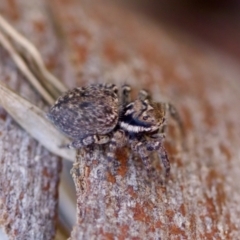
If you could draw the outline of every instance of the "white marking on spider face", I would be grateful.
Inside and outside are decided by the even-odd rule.
[[[129,132],[133,132],[137,133],[142,132],[147,132],[155,130],[155,128],[149,127],[137,126],[131,125],[127,123],[123,122],[120,122],[120,125],[121,127]]]
[[[126,111],[125,114],[125,115],[129,115],[133,113],[135,111],[132,109],[130,109]]]
[[[141,128],[143,127],[138,126],[134,126],[127,123],[121,122],[120,121],[120,126],[124,129],[130,132],[137,132],[135,133],[141,132]]]

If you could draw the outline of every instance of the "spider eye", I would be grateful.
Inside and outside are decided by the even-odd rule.
[[[148,118],[148,116],[144,116],[143,119],[143,120],[147,120]]]
[[[115,89],[113,90],[115,94],[118,94],[118,89],[117,88],[113,88]]]

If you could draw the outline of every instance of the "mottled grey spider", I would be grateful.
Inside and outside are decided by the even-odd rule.
[[[146,166],[147,170],[150,170],[150,160],[149,156],[151,151],[157,151],[163,163],[167,177],[170,172],[170,163],[165,149],[163,145],[165,125],[166,114],[167,110],[177,121],[182,129],[182,125],[178,114],[175,108],[170,103],[161,103],[153,102],[147,91],[143,90],[140,91],[138,97],[135,101],[131,101],[130,96],[131,88],[127,85],[123,84],[121,94],[118,94],[118,88],[113,84],[94,84],[88,86],[74,89],[67,92],[59,98],[51,108],[48,114],[49,119],[53,122],[55,126],[68,136],[74,140],[68,147],[77,149],[94,144],[102,144],[109,143],[109,149],[107,155],[109,161],[113,160],[116,149],[129,144],[132,150],[138,153]]]

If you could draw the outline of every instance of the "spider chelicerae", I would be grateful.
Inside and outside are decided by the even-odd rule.
[[[133,152],[138,153],[148,171],[151,167],[150,160],[150,152],[157,151],[160,158],[165,168],[167,177],[170,172],[170,163],[165,149],[163,145],[163,141],[165,137],[166,115],[167,111],[177,121],[182,129],[180,118],[174,106],[168,103],[154,102],[146,90],[140,91],[136,100],[132,101],[130,95],[131,89],[129,85],[123,85],[120,93],[118,93],[118,88],[113,84],[94,84],[84,87],[75,88],[60,96],[56,102],[51,108],[48,114],[49,119],[53,122],[56,127],[74,140],[67,147],[79,149],[94,144],[109,144],[107,155],[108,161],[113,161],[115,156],[115,152],[117,148],[129,145]]]

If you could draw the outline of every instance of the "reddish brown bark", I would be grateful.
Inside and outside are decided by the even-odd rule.
[[[138,16],[134,16],[126,10],[117,9],[107,1],[54,0],[42,2],[43,6],[48,6],[60,34],[63,38],[59,45],[55,45],[56,35],[49,24],[51,20],[38,20],[34,34],[27,28],[21,29],[39,48],[50,68],[55,70],[64,57],[63,70],[56,70],[57,74],[70,86],[74,86],[103,81],[109,81],[121,84],[126,82],[132,85],[135,95],[140,88],[148,88],[157,102],[163,100],[171,101],[175,105],[183,119],[186,130],[186,151],[180,147],[175,126],[171,122],[166,144],[172,166],[170,179],[165,183],[162,169],[157,158],[152,164],[157,168],[152,177],[148,177],[140,159],[133,159],[128,149],[119,150],[116,156],[121,165],[116,176],[109,174],[106,170],[105,152],[101,149],[96,148],[93,153],[87,152],[80,152],[73,170],[77,194],[77,222],[71,235],[71,239],[89,239],[97,236],[101,239],[155,239],[159,238],[164,239],[238,239],[239,235],[240,218],[239,157],[240,128],[239,123],[240,114],[238,105],[240,92],[238,67],[224,56],[220,56],[201,46],[196,45],[187,39],[173,33],[169,34],[166,28],[153,25]],[[18,150],[5,152],[2,165],[8,167],[7,155],[14,154],[12,166],[19,166],[19,154],[25,170],[31,177],[23,179],[31,192],[44,181],[43,194],[40,199],[35,195],[29,195],[28,201],[37,204],[36,215],[43,208],[40,203],[48,205],[53,217],[55,213],[58,165],[54,158],[46,152],[46,161],[34,161],[36,155],[43,154],[43,150],[13,123],[4,127],[5,134],[0,135],[2,143],[14,146]],[[5,188],[1,199],[5,217],[11,225],[1,224],[6,227],[26,223],[26,217],[21,221],[15,218],[19,212],[18,203],[15,212],[4,196],[14,199],[15,204],[22,195],[20,191],[24,187],[12,184],[13,188]],[[13,89],[21,85],[21,93],[33,101],[38,103],[39,99],[24,81],[14,78],[16,71],[5,53],[1,52],[1,56],[6,56],[2,65],[7,67],[5,79]],[[39,229],[33,223],[31,211],[27,211],[27,219],[32,226],[26,231],[18,232],[12,227],[9,231],[9,235],[27,234],[30,228],[41,240],[42,235],[37,235],[44,232],[49,239],[54,235],[54,217],[49,218],[48,214],[43,214],[38,218],[47,223]],[[17,28],[23,14],[16,10],[11,12],[17,19],[13,23]],[[21,183],[20,168],[15,167],[10,179],[15,183],[13,176],[20,176],[16,179]],[[10,118],[4,113],[2,118],[3,124],[8,124]],[[0,178],[5,183],[7,170]],[[35,180],[38,184],[32,182],[34,175],[40,176]],[[56,46],[61,46],[61,51],[56,51]],[[26,152],[27,157],[22,158],[22,152]],[[29,25],[32,21],[28,20],[24,23]],[[25,3],[18,1],[16,6]],[[17,197],[13,194],[17,188]],[[8,17],[8,10],[3,11]],[[39,8],[45,13],[45,8]],[[34,168],[29,169],[34,163]],[[46,174],[37,175],[41,172]]]
[[[163,96],[175,104],[183,119],[187,134],[186,138],[187,150],[183,151],[177,147],[178,142],[174,131],[169,131],[166,144],[172,164],[171,176],[167,183],[163,184],[163,174],[157,162],[156,167],[155,178],[148,178],[145,170],[141,161],[132,159],[130,153],[126,150],[117,154],[117,160],[122,164],[116,176],[109,175],[106,171],[106,164],[105,153],[97,149],[92,156],[79,156],[75,170],[77,193],[78,221],[72,234],[72,239],[81,239],[98,236],[102,239],[155,239],[159,236],[163,239],[231,239],[238,238],[240,220],[239,198],[239,189],[235,183],[239,181],[237,170],[239,166],[239,112],[237,103],[239,99],[239,84],[237,80],[240,72],[223,56],[219,56],[200,46],[195,46],[189,40],[181,39],[176,35],[169,35],[166,29],[155,26],[127,12],[115,8],[106,1],[66,1],[54,0],[52,6],[53,12],[66,39],[71,62],[76,74],[81,74],[80,83],[110,80],[119,84],[126,82],[131,84],[135,92],[144,86],[153,93],[155,99],[160,101]]]

